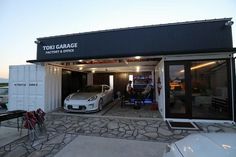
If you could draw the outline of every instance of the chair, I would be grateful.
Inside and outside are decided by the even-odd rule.
[[[36,111],[26,112],[24,118],[24,126],[27,130],[28,128],[28,134],[31,141],[34,141],[37,136],[38,138],[38,134],[39,134],[37,129],[36,128],[36,124],[37,124],[39,128],[39,132],[40,130],[41,132],[44,127],[46,129],[44,125],[44,119],[45,121],[44,115],[45,117],[45,112],[43,111],[40,108],[38,109]]]
[[[145,95],[143,99],[143,103],[145,104],[148,103],[146,104],[153,103],[153,91],[154,93],[153,87],[150,92]]]
[[[24,126],[27,130],[28,128],[28,134],[31,141],[33,141],[36,139],[34,138],[38,136],[36,130],[36,126],[37,120],[33,112],[26,112],[24,118],[24,123],[25,121]]]
[[[135,105],[137,97],[136,99],[137,96],[137,93],[129,94],[126,90],[125,88],[124,93],[121,98],[121,107],[124,107],[126,105]]]

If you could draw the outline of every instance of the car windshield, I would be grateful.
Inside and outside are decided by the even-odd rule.
[[[7,95],[8,93],[8,89],[6,88],[0,88],[0,95]]]
[[[80,90],[79,92],[102,92],[102,86],[86,86],[86,87]]]

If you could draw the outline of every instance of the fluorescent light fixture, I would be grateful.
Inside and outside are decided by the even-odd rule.
[[[140,71],[140,67],[138,65],[136,68],[136,72],[139,72]]]
[[[217,63],[214,61],[212,62],[210,62],[202,64],[192,67],[191,66],[191,70],[193,70],[197,69],[211,65]]]
[[[133,58],[138,59],[142,58],[140,57],[142,56],[136,56]]]
[[[129,81],[132,81],[133,82],[133,75],[129,75]],[[132,89],[133,87],[133,83],[131,85]]]
[[[79,62],[83,62],[83,60],[79,60]]]
[[[83,67],[79,67],[79,70],[83,70]]]
[[[205,67],[216,63],[217,62],[213,61],[211,62],[200,64],[196,66],[191,67],[191,70],[193,70]],[[179,71],[182,73],[185,71],[183,70]]]
[[[114,76],[113,75],[109,75],[109,84],[112,89],[114,88]]]

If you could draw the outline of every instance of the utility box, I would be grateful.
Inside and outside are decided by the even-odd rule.
[[[9,102],[7,107],[9,111],[14,110],[22,110],[31,111],[40,108],[45,111],[48,112],[60,107],[61,105],[61,68],[49,65],[38,65],[34,64],[32,65],[18,65],[9,67]]]

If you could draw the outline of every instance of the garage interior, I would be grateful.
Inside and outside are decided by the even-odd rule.
[[[160,57],[147,57],[134,56],[136,57],[121,58],[99,59],[92,59],[71,61],[53,62],[47,64],[62,68],[62,90],[61,88],[62,96],[61,103],[63,109],[63,103],[65,98],[70,94],[82,88],[87,85],[96,85],[105,84],[111,86],[113,89],[114,101],[107,105],[101,113],[93,113],[98,114],[116,116],[146,117],[153,118],[161,117],[158,111],[152,107],[155,99],[155,80],[154,82],[155,73],[154,75],[155,68],[161,59]],[[151,96],[152,101],[141,104],[141,108],[135,110],[133,105],[126,105],[121,108],[121,101],[120,97],[125,94],[126,86],[129,80],[133,81],[132,85],[134,90],[139,92],[143,91],[146,86],[147,82],[145,81],[149,80],[153,88]]]

